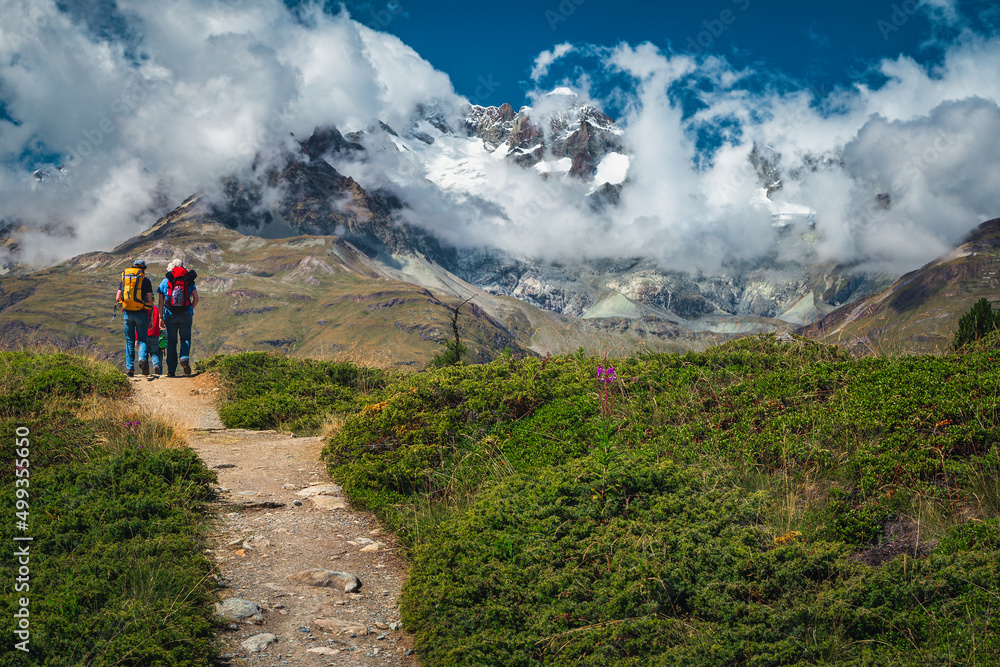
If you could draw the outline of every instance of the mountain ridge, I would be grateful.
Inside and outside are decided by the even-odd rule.
[[[27,275],[0,278],[0,347],[18,347],[30,342],[96,350],[107,357],[122,357],[120,323],[108,321],[119,274],[136,258],[143,258],[154,283],[171,259],[178,257],[199,273],[198,286],[203,298],[194,318],[194,357],[251,350],[269,350],[315,358],[349,358],[387,365],[420,366],[428,361],[452,335],[450,321],[453,307],[468,298],[473,299],[460,310],[459,326],[472,361],[485,362],[505,353],[521,356],[571,351],[583,345],[592,349],[635,349],[650,343],[674,351],[705,345],[680,330],[617,330],[612,327],[595,327],[574,318],[540,310],[511,297],[489,294],[416,254],[390,256],[388,264],[336,236],[304,235],[274,239],[245,235],[212,219],[207,203],[194,196],[152,226],[110,251],[91,252]],[[92,304],[87,307],[64,307],[67,293],[75,304]]]
[[[518,171],[551,187],[571,187],[585,193],[593,210],[611,212],[632,168],[622,132],[613,119],[567,90],[540,98],[537,107],[469,107],[461,119],[448,118],[433,107],[420,108],[401,133],[383,122],[347,134],[330,125],[315,128],[307,139],[291,138],[286,148],[256,160],[250,169],[223,177],[153,225],[152,231],[181,220],[186,206],[193,206],[201,217],[237,233],[272,240],[304,236],[337,237],[367,259],[357,275],[411,283],[464,298],[478,290],[478,303],[509,297],[540,310],[583,320],[591,330],[641,332],[658,340],[790,330],[811,325],[848,304],[887,288],[899,276],[865,270],[863,263],[839,264],[818,257],[814,215],[803,207],[770,201],[769,194],[780,188],[780,175],[770,165],[776,158],[763,149],[752,151],[750,161],[761,182],[758,198],[749,203],[770,213],[776,241],[753,257],[718,257],[718,268],[708,271],[670,269],[653,257],[580,257],[560,261],[530,256],[449,236],[436,217],[439,202],[453,213],[497,216],[515,235],[519,223],[506,219],[502,205],[484,198],[476,187],[489,180],[490,165],[513,163]],[[24,284],[12,282],[0,303],[17,301],[24,294]],[[418,178],[420,190],[394,182],[394,169]],[[315,262],[301,268],[305,280],[318,280],[314,272],[330,270]],[[483,306],[491,318],[503,309]],[[361,266],[360,258],[351,258],[345,266]]]
[[[857,352],[876,350],[902,350],[922,352],[943,352],[949,349],[959,318],[979,299],[985,297],[996,306],[1000,303],[1000,217],[982,223],[969,233],[962,242],[948,253],[901,277],[886,289],[837,309],[821,319],[799,329],[799,333],[827,342],[837,342]]]

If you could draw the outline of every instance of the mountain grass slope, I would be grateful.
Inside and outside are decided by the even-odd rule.
[[[953,251],[915,271],[906,274],[887,289],[867,298],[848,304],[809,326],[800,329],[799,333],[824,342],[840,344],[858,353],[940,353],[948,351],[961,316],[980,298],[988,298],[995,306],[1000,305],[1000,219],[995,219],[981,224]]]

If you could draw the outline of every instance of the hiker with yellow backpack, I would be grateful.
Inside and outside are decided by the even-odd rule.
[[[116,302],[122,308],[126,343],[126,375],[130,377],[134,376],[134,369],[137,356],[139,367],[143,374],[148,374],[147,351],[148,310],[153,304],[153,290],[150,279],[145,276],[146,264],[144,260],[135,260],[132,268],[122,272],[121,282],[116,297]]]

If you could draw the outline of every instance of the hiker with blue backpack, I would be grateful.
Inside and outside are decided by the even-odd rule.
[[[122,272],[121,282],[116,295],[117,307],[122,307],[126,347],[126,376],[133,377],[137,358],[139,367],[143,374],[148,374],[147,351],[148,309],[153,305],[153,292],[151,281],[145,275],[146,264],[144,260],[134,260],[133,267]]]
[[[167,377],[175,377],[178,361],[185,374],[190,375],[191,369],[189,361],[193,318],[193,308],[198,304],[198,295],[195,285],[196,271],[184,269],[182,260],[174,259],[169,263],[165,279],[161,282],[157,291],[159,295],[160,326],[167,331]]]

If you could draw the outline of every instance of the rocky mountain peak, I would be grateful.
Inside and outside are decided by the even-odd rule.
[[[478,136],[482,138],[486,146],[494,151],[500,144],[508,141],[512,130],[513,122],[517,114],[507,102],[498,107],[494,106],[486,107],[474,105],[466,112],[465,127],[468,134],[472,136]]]
[[[334,126],[316,127],[310,138],[300,143],[303,152],[313,160],[321,159],[324,155],[346,152],[363,151],[363,145],[348,139]]]
[[[488,150],[502,150],[508,159],[525,168],[537,167],[542,172],[565,172],[587,181],[592,180],[602,159],[612,153],[625,153],[622,141],[623,130],[613,120],[593,105],[580,103],[577,94],[553,92],[545,98],[546,112],[526,106],[516,113],[507,102],[499,107],[472,106],[468,111],[465,124],[468,134],[481,138]]]

